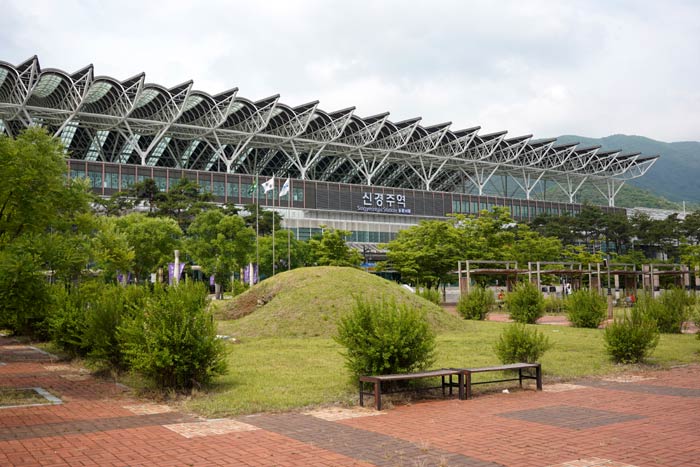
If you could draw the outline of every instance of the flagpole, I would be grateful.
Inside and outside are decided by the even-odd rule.
[[[291,225],[287,225],[288,235],[288,259],[287,263],[288,267],[288,270],[291,270]],[[292,193],[290,179],[288,174],[287,182],[288,186],[288,190],[287,194],[288,198],[288,220],[291,213],[291,203]]]
[[[275,197],[274,176],[273,174],[272,201],[272,258],[272,275],[275,275],[275,235]]]
[[[259,188],[258,183],[259,179],[257,171],[257,167],[256,165],[255,188],[256,193],[255,195],[256,203],[255,201],[256,207],[256,259],[255,268],[259,263]],[[253,283],[253,272],[255,271],[251,271],[251,283]]]

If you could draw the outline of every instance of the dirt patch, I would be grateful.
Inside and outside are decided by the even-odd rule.
[[[271,287],[262,287],[251,289],[236,297],[222,310],[221,315],[222,319],[230,320],[239,319],[252,313],[258,308],[263,306],[273,300],[279,292],[282,286],[276,285]]]

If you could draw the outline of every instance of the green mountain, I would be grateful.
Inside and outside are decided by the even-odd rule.
[[[584,145],[599,145],[606,149],[620,149],[626,152],[639,152],[648,156],[659,155],[660,157],[651,169],[643,176],[628,182],[630,188],[639,188],[647,191],[644,201],[650,201],[649,196],[650,192],[677,203],[684,201],[694,205],[700,204],[700,184],[697,179],[700,175],[700,142],[692,141],[667,143],[640,136],[622,135],[618,134],[600,138],[591,138],[573,135],[564,135],[557,138],[560,143],[579,142]],[[633,191],[629,195],[633,204],[639,206],[642,204],[635,203],[635,197],[642,193]],[[623,196],[621,191],[617,204],[621,206],[629,203],[620,201]],[[651,201],[658,204],[664,201]],[[660,205],[648,207],[664,207]]]

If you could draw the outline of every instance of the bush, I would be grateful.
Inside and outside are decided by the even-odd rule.
[[[643,361],[655,348],[659,339],[659,333],[656,322],[644,314],[641,308],[637,305],[631,309],[630,314],[621,319],[617,319],[605,329],[604,337],[606,344],[606,351],[615,362],[622,363],[635,363]]]
[[[231,296],[235,296],[239,295],[244,292],[248,289],[248,286],[244,282],[233,279],[231,281]]]
[[[416,294],[421,297],[435,304],[440,305],[442,301],[441,293],[440,293],[439,289],[426,288],[416,287]]]
[[[52,305],[47,319],[49,336],[56,345],[71,356],[85,356],[89,350],[85,337],[87,326],[87,312],[94,307],[98,296],[100,283],[93,281],[66,289],[63,285],[55,285],[51,287]]]
[[[544,299],[544,307],[545,313],[550,314],[557,314],[562,312],[565,308],[565,303],[563,299],[556,296],[551,295]]]
[[[658,329],[662,333],[681,333],[683,328],[683,324],[690,319],[691,311],[694,300],[683,288],[671,288],[663,292],[659,299],[661,307],[654,307],[655,314],[650,314],[650,317],[656,320]]]
[[[523,282],[518,284],[515,290],[506,295],[506,305],[512,319],[519,323],[534,324],[544,313],[544,300],[542,295],[536,286],[529,282]]]
[[[457,305],[457,310],[465,319],[482,320],[484,319],[491,308],[496,303],[494,295],[491,290],[478,286],[476,286],[471,288],[469,293],[461,296]]]
[[[209,383],[213,377],[226,372],[226,352],[223,341],[216,338],[216,329],[213,317],[207,308],[207,288],[201,284],[182,284],[166,289],[156,288],[153,297],[145,303],[143,313],[129,320],[119,327],[119,338],[124,354],[125,359],[131,368],[152,379],[158,386],[177,389],[187,389]]]
[[[29,251],[24,251],[25,244],[19,244],[0,252],[0,327],[10,329],[15,333],[38,338],[45,338],[47,334],[46,325],[46,320],[51,299],[48,283],[39,257]]]
[[[337,336],[333,339],[346,349],[345,354],[346,366],[354,376],[404,373],[426,369],[434,360],[435,336],[428,323],[425,312],[389,301],[371,302],[356,298],[352,311],[340,319]]]
[[[132,285],[127,287],[116,285],[103,285],[100,290],[100,294],[95,300],[94,305],[86,312],[86,327],[84,331],[83,343],[87,351],[87,357],[91,360],[109,367],[124,368],[125,364],[122,349],[118,337],[118,328],[124,321],[132,319],[140,313],[150,295],[149,289],[145,287]]]
[[[515,323],[506,327],[494,345],[494,349],[501,362],[505,364],[522,362],[531,363],[537,362],[544,353],[552,347],[552,345],[547,336],[535,329],[532,329],[521,323]]]
[[[566,306],[568,313],[568,318],[574,327],[585,328],[597,328],[607,318],[607,299],[594,290],[578,290],[567,299]]]

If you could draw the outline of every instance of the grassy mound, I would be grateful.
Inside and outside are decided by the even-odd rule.
[[[284,272],[264,281],[220,307],[218,314],[224,321],[219,324],[221,332],[238,337],[288,337],[331,336],[335,334],[339,317],[351,310],[357,296],[367,299],[388,299],[426,310],[430,323],[436,331],[463,329],[464,322],[435,305],[421,298],[395,283],[354,268],[332,267],[310,267]]]

